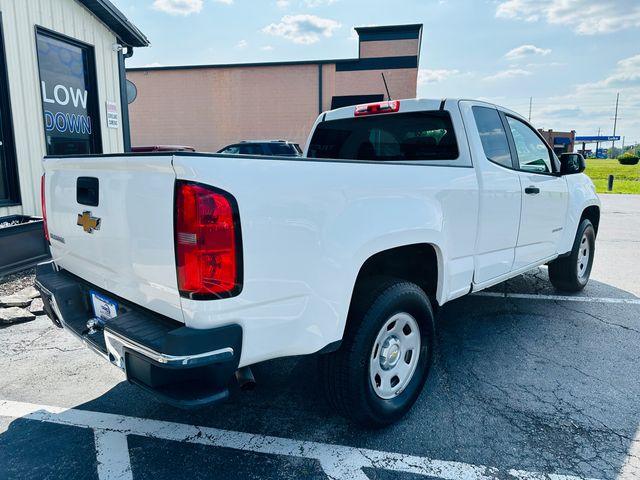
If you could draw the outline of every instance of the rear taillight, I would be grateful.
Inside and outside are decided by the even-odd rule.
[[[41,178],[41,202],[43,221],[44,229],[44,233],[46,241],[49,242],[49,234],[47,222],[46,208],[45,195],[45,175],[43,174]]]
[[[239,218],[237,204],[233,196],[226,192],[204,185],[179,181],[176,185],[175,224],[175,240],[178,287],[182,296],[194,299],[224,298],[239,294],[242,287],[242,256]]]
[[[400,107],[400,101],[396,100],[383,102],[358,105],[355,107],[354,116],[361,116],[378,114],[387,113],[394,113],[399,111]]]

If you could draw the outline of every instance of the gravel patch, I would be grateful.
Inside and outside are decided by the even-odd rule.
[[[29,321],[36,320],[36,315],[24,309],[16,307],[11,307],[7,308],[0,309],[0,325],[7,325]]]
[[[31,269],[2,277],[0,277],[0,296],[11,295],[21,290],[30,286],[33,286],[35,277],[35,269]]]

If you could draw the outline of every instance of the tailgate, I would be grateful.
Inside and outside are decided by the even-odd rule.
[[[113,157],[61,158],[48,158],[44,160],[46,211],[53,259],[58,266],[115,295],[181,322],[183,318],[177,286],[174,246],[174,191],[175,177],[171,155],[126,156]]]

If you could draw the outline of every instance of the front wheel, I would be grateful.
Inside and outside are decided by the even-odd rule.
[[[368,428],[379,428],[394,422],[407,413],[419,396],[430,369],[433,353],[434,331],[434,316],[429,298],[419,286],[405,281],[389,279],[361,286],[354,298],[342,344],[338,351],[320,357],[320,367],[329,402],[338,413]]]
[[[586,219],[580,223],[574,242],[573,247],[569,255],[555,260],[549,264],[549,275],[551,283],[558,289],[569,292],[577,292],[583,289],[587,284],[589,280],[594,258],[595,248],[595,230],[590,220]]]

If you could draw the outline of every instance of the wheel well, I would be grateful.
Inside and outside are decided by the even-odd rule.
[[[600,216],[600,210],[598,206],[590,206],[585,209],[582,214],[580,221],[580,223],[585,219],[589,219],[593,225],[597,235],[599,226]]]
[[[430,298],[435,309],[436,305],[435,299],[438,281],[438,274],[437,255],[433,246],[429,244],[415,244],[390,249],[378,253],[369,258],[361,268],[356,280],[356,287],[364,281],[373,277],[383,276],[403,279],[419,285]]]

